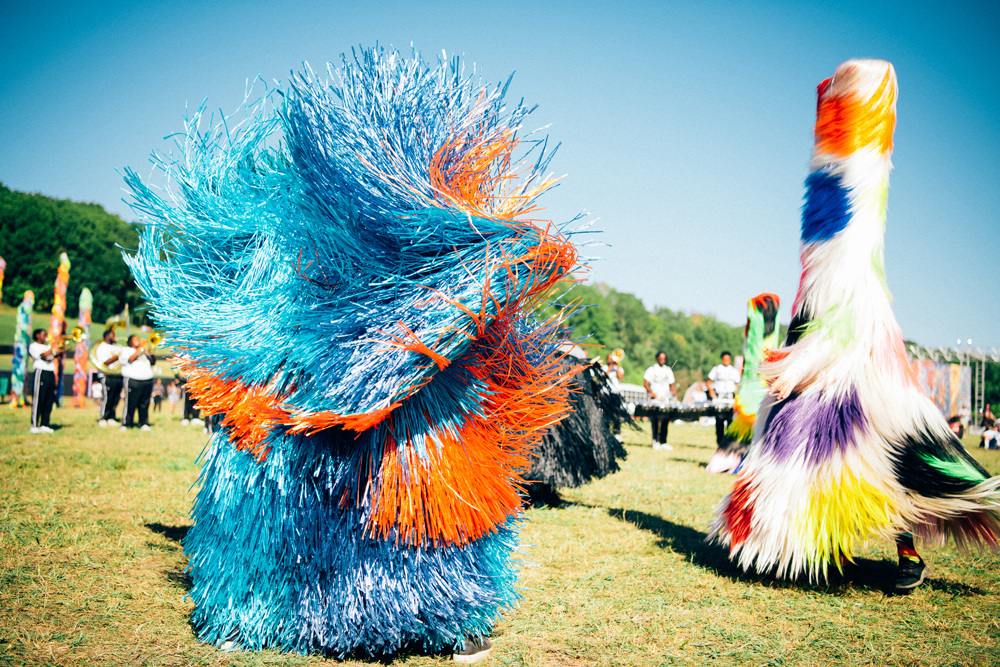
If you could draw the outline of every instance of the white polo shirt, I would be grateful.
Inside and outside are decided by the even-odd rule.
[[[55,371],[55,364],[54,360],[48,360],[42,359],[41,355],[46,353],[51,349],[51,345],[35,342],[31,342],[28,348],[28,352],[33,361],[33,369],[36,371]]]
[[[672,399],[672,394],[669,386],[675,382],[675,378],[672,370],[669,365],[663,365],[655,364],[647,369],[644,374],[643,379],[649,382],[650,388],[657,400],[668,401]]]
[[[734,398],[736,390],[736,386],[740,381],[740,374],[733,365],[726,366],[722,364],[717,364],[709,373],[707,378],[713,382],[713,388],[717,396],[721,398]]]
[[[116,355],[121,355],[122,347],[116,344],[109,344],[102,340],[96,346],[94,350],[94,356],[100,363],[112,368],[116,365],[121,365],[120,361],[117,361],[112,364],[108,364],[108,359]]]
[[[122,377],[134,380],[151,380],[154,376],[153,370],[148,356],[140,351],[139,355],[134,362],[129,363],[129,360],[137,350],[129,347],[122,348],[119,359],[122,365]]]

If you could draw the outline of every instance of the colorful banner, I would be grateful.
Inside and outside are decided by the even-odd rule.
[[[937,362],[930,360],[914,359],[911,364],[920,386],[947,418],[960,414],[963,405],[967,407],[971,404],[971,369],[967,366]]]
[[[93,301],[92,295],[89,289],[85,287],[81,292],[79,303],[79,318],[78,325],[84,329],[84,337],[76,345],[74,356],[75,367],[74,372],[74,406],[78,408],[85,408],[89,388],[88,359],[88,350],[90,342],[91,312]]]
[[[54,286],[54,297],[49,330],[49,340],[54,341],[63,336],[65,325],[66,295],[70,269],[70,260],[64,251],[60,256],[60,262]],[[64,355],[57,358],[56,373],[56,405],[61,406],[61,401],[63,389]]]
[[[29,289],[24,295],[23,300],[17,311],[14,339],[14,352],[12,362],[11,389],[11,408],[24,407],[24,382],[26,373],[27,357],[27,352],[30,339],[32,311],[34,302],[34,293]]]

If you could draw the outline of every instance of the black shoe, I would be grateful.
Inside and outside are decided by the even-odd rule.
[[[455,662],[463,664],[472,664],[477,663],[487,658],[491,651],[492,646],[489,640],[485,637],[479,637],[470,635],[465,638],[461,649],[454,652],[453,657]]]
[[[922,559],[916,562],[906,557],[901,557],[899,562],[897,579],[895,585],[896,592],[907,592],[914,589],[924,582],[929,573],[929,569]]]

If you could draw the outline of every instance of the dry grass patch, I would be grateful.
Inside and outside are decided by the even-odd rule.
[[[522,529],[526,567],[522,570],[523,604],[498,624],[490,664],[557,667],[573,665],[981,665],[1000,663],[1000,557],[994,554],[959,554],[951,546],[920,548],[933,569],[931,580],[912,595],[898,598],[885,592],[895,577],[893,545],[870,544],[859,554],[858,565],[825,585],[780,582],[739,572],[722,551],[703,542],[714,507],[727,490],[732,478],[705,474],[704,465],[714,450],[712,429],[684,424],[671,426],[672,453],[651,450],[647,434],[626,433],[630,456],[621,473],[579,489],[566,491],[562,508],[531,510]],[[197,641],[189,624],[191,604],[184,596],[189,586],[180,541],[186,529],[198,470],[194,462],[206,439],[199,429],[180,426],[176,416],[157,415],[153,433],[124,433],[96,427],[91,410],[59,409],[52,420],[65,426],[52,436],[30,436],[27,431],[27,411],[4,410],[0,416],[0,665],[297,665],[358,664],[273,652],[224,654]],[[400,656],[392,664],[406,666],[451,664],[447,656]],[[1000,473],[1000,452],[972,452],[994,474]]]

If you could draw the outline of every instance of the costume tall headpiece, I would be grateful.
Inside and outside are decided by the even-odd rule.
[[[731,493],[723,500],[711,536],[729,547],[741,566],[791,576],[806,572],[813,578],[825,576],[830,563],[839,568],[843,559],[851,559],[857,541],[872,537],[891,538],[903,530],[938,539],[953,537],[959,544],[984,543],[994,547],[1000,523],[1000,478],[991,478],[965,451],[934,404],[922,393],[911,371],[885,282],[883,240],[897,89],[893,67],[885,61],[857,60],[842,64],[832,77],[819,85],[815,143],[802,222],[801,279],[785,346],[768,355],[760,370],[775,395],[767,397],[758,412],[753,443]]]

